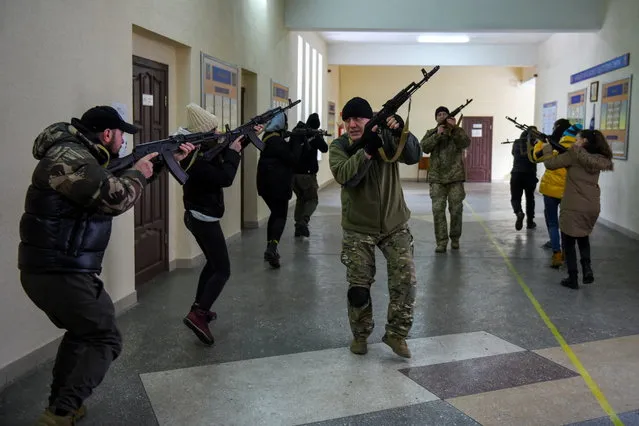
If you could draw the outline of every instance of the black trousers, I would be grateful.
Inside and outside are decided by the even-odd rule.
[[[279,242],[283,233],[286,224],[289,200],[281,198],[276,198],[264,197],[264,200],[271,212],[268,220],[267,233],[267,243],[274,240]]]
[[[567,268],[569,275],[578,275],[577,257],[575,245],[576,241],[579,249],[582,265],[590,265],[591,261],[590,256],[590,249],[589,238],[588,236],[582,237],[573,237],[561,232],[562,240],[562,245],[564,252]]]
[[[186,211],[184,219],[186,227],[194,236],[206,259],[206,263],[201,272],[195,297],[195,301],[201,309],[210,310],[213,304],[218,298],[230,276],[230,262],[228,252],[224,235],[219,221],[211,222],[202,221],[194,218],[190,212]]]
[[[512,207],[515,214],[522,212],[522,196],[525,192],[526,204],[526,215],[529,220],[533,220],[535,213],[535,203],[534,192],[538,180],[536,175],[527,173],[512,173],[510,182],[511,202]]]
[[[59,409],[71,411],[79,409],[83,402],[102,381],[112,362],[121,354],[122,342],[120,333],[116,326],[114,308],[111,298],[104,289],[102,281],[95,274],[40,274],[21,272],[22,287],[28,296],[50,319],[59,328],[66,330],[57,352],[53,372],[49,405]]]

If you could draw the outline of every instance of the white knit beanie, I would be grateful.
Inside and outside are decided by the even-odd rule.
[[[218,120],[216,116],[202,108],[195,103],[191,103],[186,106],[187,114],[187,126],[188,130],[194,133],[207,132],[212,130],[218,127]]]

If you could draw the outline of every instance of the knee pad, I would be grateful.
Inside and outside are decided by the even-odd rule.
[[[351,287],[348,291],[347,295],[349,303],[352,307],[356,308],[360,308],[365,306],[369,302],[370,296],[370,292],[368,288],[362,287]]]

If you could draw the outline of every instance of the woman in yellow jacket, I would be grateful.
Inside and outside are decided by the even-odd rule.
[[[558,213],[561,200],[564,192],[566,176],[566,168],[552,170],[546,170],[541,179],[539,190],[544,198],[544,214],[553,253],[551,260],[551,267],[558,268],[563,264],[563,256],[561,248]],[[555,122],[552,138],[556,138],[560,134],[559,144],[567,148],[571,147],[575,141],[576,135],[583,128],[579,123],[571,126],[567,119],[560,119]],[[547,143],[540,141],[533,148],[534,158],[537,162],[542,162],[549,158],[543,156],[543,148]],[[553,151],[552,156],[558,155],[557,151]],[[565,129],[562,134],[561,129]]]

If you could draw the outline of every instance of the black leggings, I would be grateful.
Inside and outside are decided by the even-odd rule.
[[[276,199],[265,197],[264,200],[271,212],[268,220],[267,235],[267,243],[274,240],[279,242],[284,231],[287,218],[289,200],[285,199]]]
[[[201,309],[209,310],[219,296],[230,276],[230,262],[224,235],[219,221],[211,222],[202,221],[193,217],[190,212],[186,211],[184,220],[186,226],[193,235],[203,252],[206,259],[206,263],[200,274],[195,301]]]
[[[575,241],[578,243],[582,266],[585,264],[590,265],[590,249],[589,238],[588,236],[580,237],[572,237],[562,232],[562,245],[564,250],[567,267],[569,274],[578,274],[577,257],[575,246]]]

